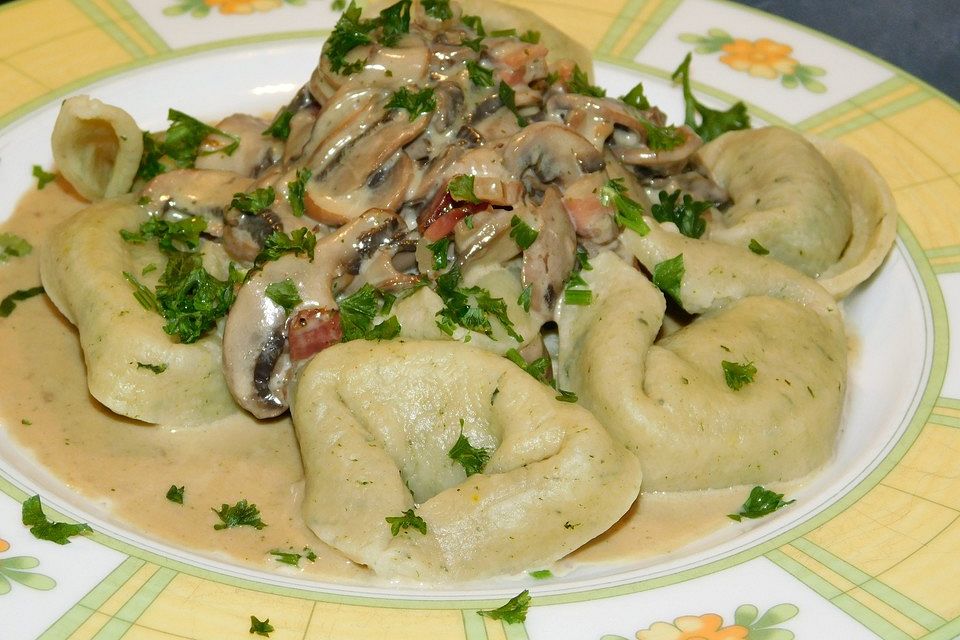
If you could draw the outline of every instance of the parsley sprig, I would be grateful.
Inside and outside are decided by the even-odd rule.
[[[273,231],[265,240],[263,248],[254,261],[254,269],[260,268],[267,262],[277,260],[284,255],[291,254],[297,256],[302,255],[313,262],[317,239],[315,234],[305,227],[293,230],[288,234],[281,231]]]
[[[358,291],[343,299],[339,303],[340,322],[343,334],[342,341],[346,342],[359,339],[372,340],[389,340],[399,335],[401,327],[395,315],[377,324],[373,324],[377,315],[388,313],[394,300],[393,295],[385,294],[374,287],[370,283],[366,283]]]
[[[683,254],[681,253],[674,257],[656,264],[653,269],[652,278],[653,282],[660,290],[669,295],[678,303],[681,303],[681,287],[685,269]]]
[[[746,129],[750,128],[750,120],[746,107],[742,101],[737,102],[725,111],[714,110],[700,103],[693,95],[690,85],[690,65],[692,57],[689,52],[671,77],[675,81],[679,80],[682,84],[685,104],[685,123],[700,135],[705,143],[728,131]],[[698,125],[697,121],[697,113],[701,119]]]
[[[17,303],[45,293],[43,286],[33,287],[33,288],[15,291],[0,300],[0,317],[6,317],[10,316],[17,306]]]
[[[88,524],[73,524],[50,521],[44,513],[39,495],[34,495],[22,503],[22,523],[30,528],[31,535],[39,539],[49,541],[62,545],[70,543],[70,537],[93,532]]]
[[[124,241],[135,244],[142,244],[151,239],[156,239],[159,247],[163,252],[168,254],[179,251],[196,251],[200,246],[200,234],[206,230],[206,221],[199,217],[191,217],[173,222],[157,218],[151,218],[141,224],[137,231],[120,230],[120,235]]]
[[[146,181],[166,171],[166,166],[161,159],[167,157],[179,168],[192,168],[200,155],[210,155],[214,153],[222,153],[229,156],[238,148],[240,141],[238,137],[206,124],[184,113],[174,109],[168,109],[168,120],[172,123],[165,133],[159,136],[144,132],[144,149],[137,177]],[[224,146],[214,150],[201,152],[200,147],[204,140],[211,135],[221,137],[231,141]]]
[[[783,501],[784,494],[774,492],[759,485],[754,487],[746,500],[737,514],[728,514],[729,518],[739,522],[744,518],[756,519],[769,514],[783,507],[795,502],[795,500]]]
[[[11,233],[0,233],[0,264],[12,257],[22,257],[28,255],[32,250],[32,245],[21,237]]]
[[[507,311],[506,305],[503,299],[493,297],[489,291],[478,286],[464,288],[459,286],[461,275],[458,265],[446,273],[438,277],[436,283],[436,292],[444,302],[444,308],[437,312],[436,326],[449,335],[453,335],[457,326],[493,337],[491,317],[499,323],[511,338],[522,343],[523,339],[516,331]]]
[[[407,87],[403,87],[392,94],[390,99],[385,106],[388,109],[403,109],[407,111],[409,115],[409,120],[413,121],[422,114],[433,112],[436,108],[436,101],[434,95],[434,89],[429,87],[423,89],[416,92],[410,91]]]
[[[258,507],[254,504],[248,503],[246,499],[242,499],[233,505],[223,504],[220,510],[211,508],[217,515],[221,522],[214,525],[214,530],[220,530],[243,526],[250,526],[260,530],[269,525],[262,521]]]
[[[665,191],[659,191],[659,203],[653,203],[651,207],[651,213],[658,222],[671,222],[676,225],[681,234],[693,238],[700,238],[706,229],[706,223],[701,216],[713,205],[709,202],[695,200],[688,194],[684,194],[681,201],[681,191],[677,190],[670,194]]]
[[[155,297],[158,309],[166,321],[163,330],[169,335],[177,337],[181,343],[187,344],[195,342],[216,326],[217,320],[227,314],[235,299],[235,289],[242,279],[241,275],[231,264],[228,279],[221,280],[213,276],[204,268],[200,254],[179,252],[171,255],[157,286]]]
[[[490,457],[490,452],[485,449],[472,446],[469,441],[463,433],[463,419],[460,420],[461,430],[458,439],[448,453],[448,457],[462,466],[467,476],[477,474],[482,472]]]
[[[615,178],[607,181],[599,190],[599,200],[602,205],[614,208],[616,222],[621,226],[632,230],[641,236],[645,236],[649,231],[649,227],[643,219],[643,207],[636,201],[626,195],[627,189],[622,178]]]
[[[587,74],[577,65],[575,65],[570,79],[567,83],[567,90],[572,93],[601,98],[606,97],[606,92],[603,88],[590,84]]]
[[[479,615],[493,619],[501,620],[510,624],[518,624],[525,621],[531,600],[528,589],[523,591],[509,600],[502,606],[492,610],[484,610],[478,611]]]
[[[413,509],[408,509],[400,516],[394,516],[386,517],[385,520],[390,525],[391,535],[398,536],[401,530],[413,529],[426,536],[427,524],[421,517],[415,514]]]
[[[757,371],[755,365],[751,362],[740,363],[724,360],[721,363],[725,382],[728,387],[734,391],[738,391],[748,384],[753,382]]]

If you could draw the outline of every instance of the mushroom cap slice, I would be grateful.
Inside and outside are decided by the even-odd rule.
[[[560,387],[577,392],[581,403],[598,417],[608,430],[640,458],[645,470],[644,489],[666,491],[717,488],[800,478],[825,463],[831,456],[841,416],[846,376],[846,340],[836,303],[816,282],[777,262],[734,247],[690,239],[662,230],[650,219],[651,233],[643,239],[632,232],[623,233],[624,243],[650,272],[657,264],[682,254],[685,268],[679,297],[686,311],[701,314],[688,325],[659,340],[665,309],[664,295],[637,270],[608,251],[592,259],[593,270],[581,272],[594,294],[590,306],[563,306],[560,313]],[[725,380],[724,361],[755,366],[753,381],[734,391]]]
[[[292,413],[305,470],[306,488],[303,510],[306,523],[322,540],[383,576],[436,581],[454,581],[524,571],[554,561],[606,530],[624,514],[639,494],[641,475],[638,460],[613,440],[593,415],[577,405],[556,401],[555,392],[503,358],[466,345],[436,342],[354,342],[338,345],[321,352],[303,370],[292,401]],[[486,449],[490,456],[481,473],[470,476],[448,455],[461,433],[473,447]],[[408,528],[393,536],[387,519],[411,509],[426,522],[426,534]]]
[[[800,134],[778,127],[727,132],[699,149],[695,157],[709,172],[716,183],[727,190],[734,203],[708,225],[708,235],[711,240],[746,248],[754,239],[769,250],[772,257],[812,277],[818,277],[838,261],[850,238],[852,228],[850,198],[837,172],[818,150]]]
[[[47,294],[66,317],[77,326],[87,370],[87,383],[92,396],[116,413],[150,423],[189,425],[209,422],[239,411],[227,388],[221,365],[220,337],[212,333],[191,344],[176,343],[163,331],[164,319],[154,311],[144,309],[133,296],[134,291],[122,273],[129,272],[152,289],[162,269],[141,276],[147,264],[164,265],[166,258],[152,242],[139,245],[122,241],[119,230],[135,230],[145,219],[142,209],[129,198],[104,201],[81,211],[50,234],[41,251],[41,278]],[[219,279],[226,279],[228,259],[217,245],[208,243],[204,248],[204,267]],[[161,375],[137,364],[167,366]]]

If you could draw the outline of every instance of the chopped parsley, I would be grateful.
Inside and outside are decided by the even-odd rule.
[[[564,302],[569,305],[583,306],[587,306],[591,304],[593,299],[592,291],[588,289],[582,289],[570,288],[575,285],[570,281],[564,291]]]
[[[28,255],[32,250],[32,245],[24,239],[14,234],[8,233],[0,233],[0,264],[12,257],[22,257]]]
[[[728,387],[734,391],[738,391],[746,385],[753,382],[757,371],[756,367],[751,362],[739,363],[723,360],[721,364],[725,381]]]
[[[542,569],[529,572],[529,575],[533,578],[539,580],[547,579],[554,577],[551,571],[546,569]]]
[[[763,246],[760,242],[755,239],[751,238],[748,246],[749,250],[758,255],[767,255],[770,253],[768,249]]]
[[[181,486],[171,485],[166,494],[166,499],[171,502],[183,505],[184,501],[184,496],[185,486]]]
[[[626,195],[627,189],[622,178],[615,178],[607,181],[599,190],[599,200],[602,205],[614,208],[616,222],[621,226],[632,230],[641,236],[645,236],[649,231],[649,227],[643,219],[643,207],[637,202]]]
[[[516,118],[518,126],[523,127],[527,126],[528,122],[526,118],[520,114],[516,105],[515,91],[510,85],[501,80],[498,87],[498,96],[501,102]]]
[[[550,366],[550,361],[548,357],[544,356],[527,363],[521,354],[515,349],[511,348],[506,352],[504,356],[538,381],[549,386],[557,391],[556,399],[565,402],[577,402],[578,398],[575,393],[557,388],[556,381],[548,378],[547,373]]]
[[[302,255],[313,261],[317,241],[315,234],[305,227],[291,231],[289,235],[281,231],[273,231],[266,239],[263,248],[254,261],[254,269],[258,268],[267,262],[277,260],[285,254]]]
[[[460,20],[475,32],[478,36],[483,37],[487,35],[481,19],[479,16],[469,15],[463,15]]]
[[[570,79],[567,83],[567,88],[569,92],[588,96],[602,98],[606,96],[606,91],[602,88],[590,84],[587,74],[577,65],[575,65]]]
[[[250,526],[260,530],[267,526],[261,519],[259,510],[255,504],[249,504],[246,499],[242,499],[233,506],[223,503],[220,510],[211,508],[221,521],[221,523],[213,525],[215,530],[220,530],[242,526]]]
[[[447,20],[452,18],[453,14],[448,0],[422,0],[421,3],[427,15],[439,20]]]
[[[518,37],[518,34],[516,28],[508,28],[510,29],[505,29],[495,30],[488,33],[489,37],[494,38]]]
[[[746,500],[737,514],[728,514],[728,517],[738,522],[745,518],[756,519],[769,514],[783,507],[795,502],[795,500],[783,501],[784,495],[764,488],[758,485],[754,487]]]
[[[355,48],[373,42],[369,34],[377,27],[377,20],[361,20],[362,9],[351,0],[350,4],[342,14],[324,45],[323,50],[330,62],[331,70],[342,75],[348,75],[360,71],[367,60],[359,60],[353,63],[346,63],[346,55]]]
[[[32,170],[32,174],[37,180],[37,189],[42,190],[49,183],[56,179],[56,174],[47,172],[39,165],[33,165]]]
[[[30,534],[39,539],[49,541],[62,545],[71,543],[69,538],[80,534],[92,533],[92,528],[86,524],[73,524],[57,522],[51,522],[44,513],[39,495],[34,495],[22,503],[22,523],[30,528]]]
[[[130,283],[133,288],[133,294],[138,303],[145,309],[149,311],[154,311],[160,314],[160,311],[156,296],[151,290],[137,280],[136,277],[125,271],[121,273],[125,279]]]
[[[146,369],[157,375],[161,374],[167,370],[168,366],[166,363],[157,364],[143,363],[138,361],[136,364],[138,369]]]
[[[531,303],[532,289],[532,284],[526,286],[522,291],[518,297],[517,301],[517,305],[521,307],[525,312],[529,312]]]
[[[251,622],[249,633],[267,637],[269,637],[269,634],[274,631],[274,627],[269,622],[269,618],[262,621],[252,615],[250,616]]]
[[[191,217],[173,222],[156,218],[152,218],[142,223],[137,231],[120,230],[120,235],[124,241],[135,244],[142,244],[151,239],[156,239],[159,247],[163,252],[168,254],[179,251],[196,251],[200,246],[200,235],[206,228],[206,221],[199,217]]]
[[[475,38],[470,38],[462,37],[461,41],[461,45],[466,47],[480,54],[482,47],[482,43],[483,37],[479,36]]]
[[[268,298],[281,307],[289,314],[292,310],[303,302],[296,285],[291,278],[287,278],[282,281],[271,283],[265,288],[265,294]]]
[[[400,533],[401,529],[413,529],[420,532],[421,534],[426,535],[427,529],[427,524],[423,519],[415,514],[413,509],[408,509],[400,516],[385,517],[385,521],[390,525],[391,535],[396,536]]]
[[[478,611],[478,614],[492,619],[501,620],[510,624],[518,624],[524,622],[526,618],[531,599],[529,594],[529,590],[523,590],[520,594],[510,599],[507,603],[500,607],[492,610],[484,610]]]
[[[465,64],[469,78],[474,86],[483,88],[488,87],[492,87],[494,83],[493,78],[493,71],[482,66],[477,62],[473,60],[468,60]]]
[[[536,241],[539,232],[531,227],[517,215],[513,215],[510,224],[511,229],[509,235],[523,251],[527,249]]]
[[[423,89],[416,92],[411,92],[407,87],[403,87],[392,94],[390,99],[385,106],[388,109],[405,109],[409,114],[409,120],[413,121],[422,114],[431,112],[436,109],[436,101],[434,95],[434,89],[429,87]]]
[[[258,188],[249,193],[240,192],[235,194],[231,202],[230,207],[246,214],[255,215],[260,214],[271,206],[275,200],[275,192],[272,186],[266,186],[268,187]]]
[[[682,253],[672,258],[659,263],[654,266],[652,277],[653,283],[665,293],[671,296],[676,302],[680,303],[681,289],[682,281],[685,271],[685,267]]]
[[[477,474],[482,472],[490,456],[490,452],[485,449],[473,447],[462,431],[463,425],[463,421],[461,418],[461,432],[456,442],[448,453],[448,457],[462,466],[467,476]]]
[[[290,134],[290,125],[294,112],[286,108],[282,108],[277,114],[267,129],[262,132],[262,135],[268,135],[279,140],[287,140]]]
[[[476,205],[482,201],[475,195],[475,177],[471,175],[460,174],[455,176],[448,182],[447,191],[454,200],[462,202],[468,202]]]
[[[340,301],[339,306],[340,320],[343,336],[341,341],[346,342],[358,339],[373,340],[389,340],[399,335],[401,327],[396,316],[392,316],[378,324],[374,325],[374,321],[377,315],[387,313],[394,299],[384,294],[367,282],[356,292]]]
[[[691,55],[689,52],[671,77],[674,81],[678,80],[682,82],[685,105],[685,123],[698,133],[705,143],[728,131],[746,129],[750,128],[750,120],[746,107],[742,101],[737,102],[725,111],[718,111],[705,106],[694,98],[690,85],[690,69]],[[696,123],[698,113],[700,117],[700,124]]]
[[[235,287],[243,278],[231,264],[228,280],[219,280],[204,269],[200,254],[178,252],[172,254],[157,285],[155,299],[160,313],[166,321],[163,330],[169,335],[178,337],[181,343],[189,344],[195,342],[216,326],[217,320],[227,314],[235,299]],[[125,277],[133,283],[132,277],[125,273]],[[137,296],[142,285],[138,286]]]
[[[629,105],[641,110],[645,110],[650,109],[651,106],[644,92],[642,81],[636,85],[625,95],[621,96],[620,100]]]
[[[0,317],[6,317],[10,316],[17,306],[17,303],[44,293],[44,288],[41,286],[23,290],[18,290],[4,297],[0,302]]]
[[[380,11],[379,17],[376,21],[381,28],[380,43],[388,47],[396,46],[403,34],[409,33],[410,15],[412,0],[401,0]]]
[[[301,168],[296,170],[296,179],[287,183],[287,199],[291,209],[292,214],[296,217],[302,217],[305,212],[305,204],[304,200],[306,189],[306,184],[313,174],[309,168]]]
[[[706,229],[706,223],[701,216],[713,205],[709,202],[695,200],[688,194],[684,194],[680,201],[681,191],[677,190],[668,195],[665,191],[659,191],[659,203],[652,204],[651,213],[658,222],[671,222],[676,225],[681,234],[693,238],[700,238]]]
[[[168,118],[171,124],[163,136],[154,136],[148,133],[144,133],[144,149],[137,177],[147,181],[166,170],[160,158],[169,157],[178,168],[192,168],[198,156],[222,153],[229,156],[238,148],[240,141],[237,137],[202,122],[175,109],[168,109]],[[219,149],[201,152],[200,148],[204,140],[213,134],[227,139],[231,142]]]
[[[333,0],[330,7],[332,11],[336,12],[345,10],[346,5],[346,0]]]
[[[532,44],[539,44],[541,37],[541,32],[534,30],[527,30],[527,31],[519,35],[519,39],[524,42]]]
[[[274,549],[269,552],[277,562],[294,566],[299,566],[300,560],[305,558],[311,562],[315,562],[317,558],[317,554],[307,547],[304,547],[304,553],[282,551],[279,549]]]
[[[670,150],[680,146],[685,141],[685,137],[682,132],[672,125],[660,126],[641,117],[640,121],[647,135],[646,144],[652,151]]]
[[[494,298],[489,291],[477,286],[462,289],[459,285],[461,274],[459,268],[455,265],[451,270],[436,279],[436,292],[444,303],[444,308],[437,312],[436,324],[445,333],[452,336],[457,326],[481,333],[493,339],[493,333],[490,317],[492,317],[502,326],[509,336],[518,342],[523,342],[523,338],[516,332],[507,312],[506,304],[502,298]]]
[[[438,271],[447,267],[449,261],[448,256],[448,250],[451,242],[450,238],[445,236],[432,243],[426,245],[431,252],[433,257],[432,262],[432,266],[433,270]]]

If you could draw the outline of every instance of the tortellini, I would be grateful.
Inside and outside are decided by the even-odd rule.
[[[688,238],[666,231],[650,219],[651,231],[644,238],[627,231],[622,237],[627,249],[652,273],[659,264],[682,255],[684,264],[679,297],[685,312],[701,315],[669,335],[660,336],[666,307],[663,294],[641,273],[612,253],[604,253],[593,259],[593,269],[582,274],[593,292],[594,302],[588,306],[565,306],[560,315],[560,384],[572,390],[613,435],[638,456],[644,466],[644,490],[707,489],[798,478],[822,465],[831,455],[841,415],[846,375],[846,340],[839,311],[833,298],[812,280],[779,263],[738,248]],[[738,390],[730,387],[722,363],[755,367],[755,375]]]
[[[130,197],[102,202],[81,211],[48,236],[41,258],[41,279],[48,295],[68,320],[77,326],[87,368],[87,383],[91,394],[115,413],[150,423],[196,424],[224,417],[238,411],[226,386],[222,370],[220,337],[211,334],[192,344],[177,344],[163,330],[163,319],[153,310],[146,309],[134,298],[134,288],[124,277],[126,272],[152,290],[167,260],[154,243],[132,244],[121,239],[120,230],[135,230],[145,218],[141,208]],[[218,247],[211,245],[205,250],[205,267],[217,277],[225,278],[227,260]]]
[[[54,159],[60,172],[81,196],[92,202],[121,195],[130,190],[138,171],[143,150],[143,134],[134,120],[126,111],[87,96],[75,96],[63,101],[51,138]]]
[[[302,371],[291,406],[306,475],[305,521],[318,537],[379,574],[426,580],[462,580],[529,570],[556,560],[606,530],[626,512],[639,493],[641,474],[639,461],[612,438],[590,413],[576,405],[557,401],[554,392],[502,357],[461,343],[429,341],[371,343],[357,340],[321,351]],[[471,476],[448,454],[462,433],[472,447],[484,449],[491,455],[482,472]],[[393,535],[387,519],[411,510],[425,522],[425,534],[411,527]]]
[[[821,140],[809,140],[797,133],[778,127],[729,132],[702,147],[696,154],[697,161],[717,183],[728,191],[733,203],[711,221],[708,236],[711,240],[746,248],[754,241],[767,249],[772,257],[814,278],[823,278],[824,287],[838,298],[844,296],[879,266],[894,240],[896,221],[896,210],[888,189],[866,159],[839,143]]]

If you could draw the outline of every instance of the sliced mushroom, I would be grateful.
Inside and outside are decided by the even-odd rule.
[[[662,175],[666,175],[678,172],[687,164],[691,157],[703,144],[702,139],[689,127],[685,125],[675,128],[683,136],[683,142],[677,146],[670,149],[654,149],[647,145],[646,133],[639,136],[634,132],[616,130],[614,133],[610,147],[616,158],[625,164],[638,166],[650,169]]]
[[[504,144],[502,151],[504,168],[516,178],[522,179],[529,193],[544,190],[546,185],[557,182],[561,187],[584,174],[595,172],[604,168],[603,155],[594,148],[590,142],[575,132],[558,123],[540,122],[529,125]]]
[[[147,206],[151,213],[169,219],[178,219],[186,217],[201,217],[207,221],[206,233],[215,237],[223,236],[224,212],[229,206],[235,194],[248,191],[254,183],[253,179],[228,171],[183,169],[171,171],[158,175],[146,185],[140,195],[151,200]]]
[[[655,197],[662,191],[669,193],[679,190],[689,195],[695,200],[711,202],[717,207],[730,203],[730,195],[726,190],[711,179],[697,171],[687,171],[682,173],[662,177],[654,178],[644,181],[643,185],[649,199]]]
[[[493,209],[488,212],[473,216],[471,222],[472,228],[462,221],[454,227],[454,241],[458,258],[458,263],[462,266],[475,263],[501,263],[511,259],[518,255],[520,250],[517,244],[509,235],[511,229],[510,222],[514,214],[512,210],[502,209]]]
[[[404,200],[413,174],[412,160],[401,148],[422,133],[430,120],[430,114],[423,114],[411,122],[405,111],[389,115],[382,123],[344,150],[335,166],[309,180],[304,201],[309,216],[327,224],[342,224],[361,215],[369,208],[397,209]]]
[[[290,278],[294,283],[303,302],[289,316],[305,321],[308,315],[316,319],[325,312],[327,317],[338,309],[333,290],[334,281],[348,274],[351,264],[355,264],[364,250],[372,250],[369,240],[385,228],[396,228],[399,222],[395,214],[389,211],[373,210],[317,242],[314,261],[292,255],[287,255],[268,263],[243,284],[227,317],[223,340],[224,369],[230,391],[241,406],[258,418],[267,418],[279,415],[287,410],[287,388],[295,363],[287,347],[290,326],[286,310],[266,296],[266,287]]]
[[[298,155],[291,155],[291,161],[298,161],[302,158],[307,158],[306,165],[316,176],[322,173],[344,148],[360,137],[382,119],[384,112],[381,104],[385,97],[382,91],[368,87],[355,88],[348,86],[331,97],[314,124],[308,140]]]
[[[577,242],[575,230],[562,203],[558,189],[548,186],[541,205],[532,210],[539,223],[537,239],[523,253],[522,282],[525,287],[531,287],[530,311],[552,319],[554,305],[561,293],[575,263]]]
[[[240,141],[235,150],[229,155],[220,152],[228,142],[220,135],[210,135],[201,143],[200,154],[195,163],[196,168],[202,170],[213,170],[230,171],[243,176],[255,177],[260,171],[278,161],[283,156],[283,142],[264,134],[270,123],[262,119],[245,114],[234,114],[222,120],[215,127]]]

